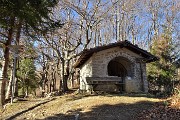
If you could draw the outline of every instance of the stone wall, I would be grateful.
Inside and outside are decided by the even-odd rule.
[[[109,62],[115,58],[117,57],[121,57],[127,59],[128,62],[127,63],[123,63],[125,64],[129,63],[130,67],[131,66],[129,71],[131,71],[131,74],[127,74],[129,75],[125,78],[125,91],[128,92],[139,92],[143,90],[144,88],[144,91],[147,91],[147,87],[146,72],[146,65],[145,63],[141,63],[136,59],[140,59],[143,57],[139,55],[134,53],[131,51],[125,48],[115,47],[116,48],[112,48],[95,53],[93,55],[81,68],[80,75],[81,76],[80,81],[84,83],[81,83],[80,85],[80,89],[87,90],[88,90],[90,86],[86,85],[86,77],[108,77],[108,71],[107,67]],[[142,80],[144,81],[142,85]],[[143,84],[143,88],[142,86]]]
[[[148,93],[146,92],[148,92],[148,85],[147,76],[146,71],[147,73],[146,68],[146,63],[142,63],[143,76],[144,86],[144,92]]]
[[[132,64],[134,63],[136,58],[134,53],[132,53],[126,49],[118,48],[120,47],[117,47],[113,48],[102,51],[95,53],[92,57],[92,64],[93,76],[96,77],[104,77],[102,76],[107,77],[108,75],[107,70],[107,66],[110,61],[115,58],[121,56],[128,59]],[[132,55],[134,54],[134,56]]]

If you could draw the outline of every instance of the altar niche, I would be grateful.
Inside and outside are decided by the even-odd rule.
[[[131,76],[132,78],[132,63],[127,59],[123,57],[117,57],[113,59],[109,62],[109,63],[107,67],[109,68],[107,68],[108,72],[108,76],[111,76],[120,77],[122,81],[120,82],[123,83],[118,86],[119,87],[119,91],[122,92],[126,91],[125,90],[125,79],[127,76]]]

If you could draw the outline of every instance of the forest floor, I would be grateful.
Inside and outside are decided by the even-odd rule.
[[[149,96],[142,94],[108,94],[106,93],[102,94],[86,95],[71,93],[60,96],[56,96],[47,98],[38,98],[24,99],[15,103],[11,104],[7,104],[5,108],[1,113],[1,119],[11,120],[12,119],[20,120],[25,119],[29,119],[34,120],[32,119],[62,120],[132,120],[130,119],[137,120],[156,120],[154,119],[163,120],[175,120],[180,118],[180,108],[169,106],[164,99],[159,99]]]

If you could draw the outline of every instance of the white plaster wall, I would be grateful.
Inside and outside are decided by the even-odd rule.
[[[80,72],[80,90],[88,90],[90,86],[88,86],[86,81],[86,77],[92,77],[92,58],[89,59],[89,60],[85,62],[85,65],[84,63],[82,67],[81,65]]]

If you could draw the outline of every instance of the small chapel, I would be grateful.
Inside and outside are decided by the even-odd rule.
[[[74,66],[75,68],[79,68],[80,70],[80,90],[87,91],[96,91],[117,92],[124,92],[128,93],[135,92],[147,92],[148,90],[148,85],[146,71],[146,64],[154,61],[158,60],[158,58],[145,50],[142,49],[137,46],[126,40],[125,41],[121,41],[102,46],[98,46],[94,48],[84,50],[80,55],[79,59],[77,61]]]

